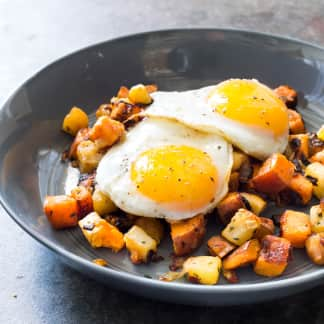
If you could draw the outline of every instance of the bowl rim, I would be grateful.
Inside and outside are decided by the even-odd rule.
[[[173,291],[199,293],[225,293],[229,294],[234,293],[241,293],[266,292],[272,290],[289,288],[309,284],[324,277],[324,269],[319,268],[313,272],[299,275],[296,277],[278,279],[274,281],[265,279],[265,282],[250,283],[252,284],[241,283],[233,285],[195,285],[186,283],[172,282],[165,282],[158,280],[144,277],[131,273],[122,271],[107,267],[100,267],[90,261],[67,250],[63,247],[60,247],[42,234],[27,225],[20,216],[15,214],[7,203],[1,191],[0,192],[0,203],[8,215],[26,232],[37,241],[48,248],[59,256],[90,270],[90,272],[99,274],[108,277],[121,283],[136,284],[151,289],[158,289],[166,291]],[[198,31],[202,33],[213,32],[234,33],[275,39],[313,48],[324,52],[324,47],[320,46],[316,44],[293,37],[254,31],[248,29],[232,28],[213,28],[209,27],[203,28],[187,27],[189,28],[177,28],[153,30],[137,33],[128,34],[102,41],[73,51],[49,63],[38,69],[35,73],[20,84],[1,104],[0,111],[9,104],[11,100],[18,92],[22,87],[31,82],[40,74],[69,58],[73,56],[108,43],[121,42],[136,38],[140,38],[147,35],[154,34],[172,33]]]

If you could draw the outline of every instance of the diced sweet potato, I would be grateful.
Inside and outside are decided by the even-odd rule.
[[[298,96],[296,91],[294,89],[287,85],[282,85],[273,90],[286,105],[289,108],[295,108],[297,105],[297,100]]]
[[[264,209],[266,205],[266,201],[258,195],[242,192],[230,192],[217,206],[217,211],[219,216],[221,220],[226,226],[229,222],[233,216],[240,208],[244,208],[249,210],[253,212],[254,214],[259,215]]]
[[[217,208],[218,215],[223,224],[228,224],[234,215],[240,208],[244,208],[246,207],[243,200],[242,196],[237,192],[231,192],[226,196],[218,203]]]
[[[308,238],[305,243],[306,251],[311,260],[316,264],[320,265],[324,265],[324,233],[322,232],[323,233],[318,233],[310,235]]]
[[[282,201],[288,204],[301,205],[307,205],[311,199],[312,198],[313,186],[311,182],[305,177],[301,174],[299,173],[295,173],[286,189],[280,192],[280,196]]]
[[[305,129],[304,122],[301,115],[296,111],[291,109],[288,109],[288,116],[289,126],[289,130],[291,134],[298,134],[305,133]]]
[[[280,222],[281,236],[286,239],[290,241],[293,247],[300,248],[304,247],[306,240],[311,233],[311,225],[309,217],[307,214],[300,212],[291,210],[287,210],[280,216]]]
[[[261,248],[260,249],[260,244],[258,240],[257,239],[253,239],[246,242],[235,250],[223,260],[223,268],[226,270],[232,270],[249,264],[255,261],[258,257],[259,252]]]
[[[96,248],[103,247],[110,248],[114,251],[117,252],[123,248],[124,244],[123,234],[114,226],[110,224],[105,220],[100,217],[96,212],[92,212],[85,217],[79,221],[79,225],[85,237],[88,241],[92,247]]]
[[[299,159],[304,159],[309,157],[309,135],[307,134],[299,134],[295,135],[290,135],[289,138],[289,144],[291,149],[294,153],[294,156]]]
[[[261,222],[260,225],[256,231],[254,235],[254,237],[260,240],[260,241],[267,235],[273,235],[275,231],[275,227],[274,223],[272,219],[263,217],[259,217]]]
[[[90,131],[90,140],[94,141],[98,148],[105,148],[110,146],[120,139],[120,138],[124,133],[125,129],[123,124],[106,116],[100,116]]]
[[[200,214],[193,218],[170,224],[171,228],[171,236],[173,243],[174,255],[180,256],[188,254],[194,251],[201,243],[206,231],[205,226],[205,220],[204,215]]]
[[[309,162],[318,162],[322,164],[324,164],[324,150],[318,152],[312,156],[311,157],[309,160],[311,161]]]
[[[313,186],[313,192],[315,196],[319,199],[323,198],[324,196],[324,165],[318,162],[315,162],[308,165],[305,170],[305,176],[312,182]]]
[[[206,256],[198,256],[196,257],[190,257],[184,262],[183,269],[187,276],[187,278],[190,282],[207,285],[215,285],[218,281],[222,263],[220,257]]]
[[[233,192],[238,191],[239,187],[239,172],[236,171],[231,173],[229,182],[228,186],[228,190],[229,192]]]
[[[320,205],[315,205],[311,207],[310,212],[310,218],[311,228],[312,232],[319,233],[324,232],[324,212]]]
[[[126,247],[130,253],[131,262],[135,264],[146,263],[150,260],[150,256],[157,251],[157,245],[155,240],[150,236],[142,229],[138,226],[134,225],[124,236]]]
[[[232,243],[236,245],[241,245],[245,242],[251,239],[257,229],[260,225],[260,219],[256,215],[249,211],[245,209],[239,209],[232,218],[230,222],[222,232],[222,236]]]
[[[150,236],[156,241],[157,245],[159,244],[162,239],[164,235],[164,229],[163,225],[160,220],[159,220],[155,218],[142,217],[138,217],[135,221],[135,225],[139,226],[140,227]]]
[[[63,130],[73,136],[75,136],[80,129],[89,127],[88,126],[88,117],[86,113],[81,109],[77,107],[72,107],[70,111],[65,117],[63,121],[62,128]]]
[[[284,189],[284,188],[288,186],[293,176],[295,167],[283,154],[275,153],[264,162],[256,176],[253,177],[252,181],[253,185],[257,191],[267,193],[277,193]]]
[[[68,157],[71,159],[76,159],[77,157],[77,148],[80,143],[89,139],[89,135],[90,129],[88,128],[82,128],[84,129],[80,129],[76,135],[73,142],[72,143],[69,150]]]
[[[91,193],[84,187],[82,186],[76,186],[71,192],[71,196],[77,201],[78,207],[78,218],[80,219],[87,215],[88,214],[93,211],[93,202]]]
[[[44,203],[44,212],[52,226],[56,229],[60,229],[77,226],[78,222],[78,206],[77,202],[74,198],[64,195],[59,195],[57,196],[46,196]]]
[[[217,256],[221,258],[222,258],[235,249],[235,245],[234,245],[226,240],[220,236],[213,236],[208,240],[207,244],[209,252],[212,256]]]
[[[291,243],[287,239],[270,235],[268,235],[263,238],[261,245],[261,250],[258,258],[255,263],[254,267],[254,271],[259,275],[270,277],[280,276],[284,271],[287,267],[290,254],[291,247]]]

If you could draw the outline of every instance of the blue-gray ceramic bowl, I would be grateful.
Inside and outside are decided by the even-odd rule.
[[[82,106],[88,113],[94,113],[98,105],[115,94],[120,85],[132,85],[138,83],[155,83],[163,90],[180,90],[197,88],[215,83],[228,78],[255,78],[272,87],[286,83],[298,90],[300,97],[299,110],[303,115],[309,129],[314,130],[322,123],[324,115],[324,49],[296,40],[251,32],[234,30],[201,29],[197,30],[175,30],[152,32],[116,39],[92,46],[65,57],[48,66],[25,82],[7,101],[0,112],[0,195],[2,204],[10,216],[29,234],[55,252],[69,265],[81,272],[114,287],[136,294],[172,302],[202,305],[218,305],[252,303],[288,295],[317,285],[324,277],[324,269],[311,264],[302,250],[296,252],[284,275],[274,280],[256,276],[250,268],[239,270],[240,284],[230,285],[221,280],[216,286],[203,286],[180,282],[165,283],[156,279],[158,275],[167,271],[171,246],[167,238],[158,252],[166,258],[162,262],[144,266],[135,266],[130,263],[126,253],[115,254],[105,249],[93,250],[77,229],[56,231],[51,228],[42,212],[42,202],[46,194],[59,194],[64,192],[64,184],[67,172],[67,165],[60,162],[60,154],[70,141],[69,137],[60,131],[62,119],[72,105]],[[95,258],[108,259],[109,268],[97,266],[91,262]],[[217,231],[217,225],[209,224],[209,236]],[[196,254],[207,253],[204,245]]]

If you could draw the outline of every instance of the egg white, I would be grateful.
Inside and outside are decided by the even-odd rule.
[[[273,136],[270,132],[229,119],[214,111],[215,104],[224,102],[224,98],[214,98],[212,103],[208,102],[207,98],[216,86],[209,86],[194,90],[179,92],[166,92],[160,91],[152,93],[153,103],[142,113],[146,116],[168,118],[182,123],[192,128],[203,131],[218,134],[237,147],[246,153],[261,160],[265,159],[273,153],[284,151],[287,145],[288,139],[288,126],[286,133],[278,137]],[[256,79],[252,81],[258,82]]]
[[[213,209],[216,205],[226,194],[228,190],[228,183],[233,161],[232,160],[232,146],[222,138],[216,134],[212,134],[206,133],[189,128],[179,123],[167,119],[151,118],[147,118],[141,122],[131,130],[127,134],[123,141],[113,147],[108,151],[99,164],[97,171],[96,180],[99,187],[103,192],[107,194],[118,207],[126,212],[141,216],[160,218],[167,218],[171,220],[179,220],[192,217],[199,213],[207,213]],[[214,195],[214,200],[203,208],[184,212],[169,210],[153,200],[146,197],[138,191],[130,176],[131,165],[141,153],[150,149],[164,146],[166,145],[185,145],[198,149],[207,153],[210,157],[217,170],[218,177],[217,182],[219,184]]]

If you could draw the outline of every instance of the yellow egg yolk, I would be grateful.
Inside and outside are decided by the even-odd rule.
[[[248,125],[256,126],[264,130],[270,131],[276,137],[287,133],[288,127],[288,115],[286,106],[276,95],[271,89],[253,80],[234,79],[220,83],[210,94],[208,98],[209,104],[213,107],[214,111],[232,120]]]
[[[131,166],[131,179],[139,192],[148,198],[162,205],[171,210],[178,211],[193,211],[204,207],[213,201],[218,186],[217,179],[217,170],[211,158],[207,153],[195,148],[187,146],[181,146],[170,145],[151,149],[140,154]]]

